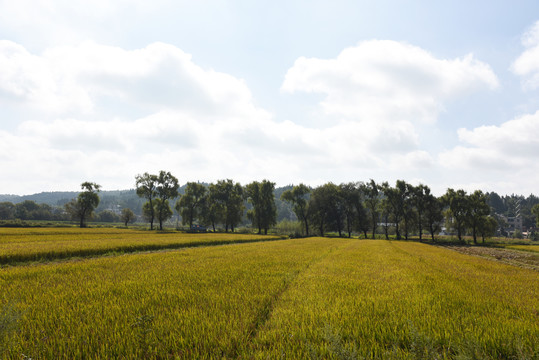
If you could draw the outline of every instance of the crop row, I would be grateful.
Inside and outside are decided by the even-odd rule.
[[[539,284],[537,272],[506,265],[423,244],[398,242],[310,238],[304,239],[185,249],[178,251],[127,255],[70,262],[0,269],[0,306],[6,318],[12,319],[12,329],[0,337],[5,346],[0,358],[20,358],[24,355],[33,358],[57,359],[68,358],[279,358],[342,358],[348,356],[376,358],[531,358],[539,356]]]
[[[28,228],[0,228],[0,265],[13,264],[22,262],[50,260],[77,257],[92,256],[115,252],[125,253],[129,252],[224,244],[280,239],[280,237],[249,234],[221,233],[205,233],[199,234],[172,232],[154,232],[109,228],[105,229],[49,228],[36,229]]]

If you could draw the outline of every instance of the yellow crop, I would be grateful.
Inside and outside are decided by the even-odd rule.
[[[12,314],[12,328],[0,335],[0,358],[19,359],[25,357],[51,359],[169,358],[173,359],[274,358],[426,358],[533,358],[539,355],[539,280],[537,272],[418,243],[343,239],[309,238],[302,239],[192,248],[163,252],[141,253],[31,266],[4,267],[0,272],[0,314]]]
[[[195,246],[277,239],[280,237],[249,234],[221,233],[202,233],[197,234],[173,232],[155,232],[108,228],[104,229],[56,228],[43,228],[39,229],[25,228],[0,228],[0,265],[26,261],[49,260],[64,258],[98,255],[111,252],[126,252]]]
[[[524,251],[533,252],[539,253],[539,245],[508,245],[510,246],[505,246],[505,248],[512,249],[520,250]]]

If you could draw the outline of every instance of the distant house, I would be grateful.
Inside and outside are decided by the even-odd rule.
[[[512,235],[517,230],[522,233],[523,229],[523,222],[522,217],[518,216],[512,217],[508,217],[500,214],[496,214],[496,216],[500,221],[501,219],[502,224],[500,224],[500,232],[504,232],[508,235]]]

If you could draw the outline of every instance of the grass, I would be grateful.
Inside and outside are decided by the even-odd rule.
[[[539,357],[539,284],[537,272],[491,261],[420,243],[374,240],[307,238],[290,240],[192,248],[170,251],[85,259],[75,262],[49,263],[0,269],[0,304],[8,331],[0,336],[6,346],[0,350],[0,358],[17,359],[25,356],[38,359],[161,358],[193,359],[198,358],[310,358],[333,359],[353,358],[398,359],[438,358],[525,359]],[[98,232],[71,233],[79,241],[94,241]],[[33,236],[54,241],[55,236],[67,236],[64,229],[56,235],[47,232]],[[141,232],[139,241],[153,239],[155,232]],[[125,232],[116,234],[121,240]]]

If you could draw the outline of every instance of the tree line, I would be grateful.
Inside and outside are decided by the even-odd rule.
[[[353,182],[337,185],[330,182],[314,188],[301,184],[282,192],[281,199],[290,203],[298,221],[302,224],[303,234],[307,236],[316,234],[323,236],[329,232],[335,232],[340,236],[351,236],[354,232],[373,239],[381,228],[385,238],[389,239],[390,232],[394,232],[397,239],[406,239],[415,234],[422,240],[424,234],[429,234],[433,241],[444,225],[461,240],[467,234],[471,235],[475,244],[480,236],[483,240],[494,235],[499,225],[489,204],[489,195],[479,190],[469,193],[461,189],[455,190],[450,188],[440,197],[434,196],[428,186],[422,184],[415,186],[399,179],[392,187],[388,182],[378,183],[371,180],[367,182]],[[265,180],[261,182],[255,181],[244,186],[229,179],[207,185],[191,182],[186,185],[185,194],[180,196],[174,207],[181,216],[183,224],[192,227],[195,222],[210,227],[215,231],[218,224],[227,231],[234,231],[235,226],[241,221],[247,204],[251,207],[245,214],[259,233],[267,233],[268,229],[275,225],[277,217],[274,194],[275,183]],[[136,176],[137,194],[147,200],[143,207],[143,213],[153,230],[153,224],[156,219],[161,230],[162,223],[172,216],[172,210],[168,200],[177,197],[178,180],[169,173],[162,171],[157,175],[145,174]],[[535,208],[539,217],[539,204]]]
[[[506,202],[509,209],[515,196],[501,198],[495,193],[484,193],[480,190],[469,193],[461,189],[455,190],[450,188],[440,197],[434,196],[428,186],[422,184],[415,186],[398,179],[393,187],[387,182],[377,183],[371,180],[367,182],[353,182],[337,185],[330,182],[313,188],[303,184],[290,187],[281,194],[280,199],[290,204],[293,212],[301,225],[303,235],[324,235],[331,231],[341,236],[350,236],[354,233],[373,238],[379,233],[387,239],[394,234],[397,239],[407,239],[411,236],[418,236],[420,240],[427,234],[434,240],[444,226],[461,240],[464,235],[471,235],[475,244],[480,236],[483,240],[494,235],[500,225],[494,213]],[[246,218],[259,233],[265,233],[277,223],[277,209],[275,195],[275,183],[266,180],[252,182],[244,186],[229,179],[209,184],[189,182],[185,185],[184,193],[180,195],[178,179],[169,172],[161,171],[157,174],[142,173],[135,177],[136,194],[144,200],[141,211],[145,220],[149,222],[151,230],[157,223],[159,229],[163,229],[163,224],[173,216],[173,208],[181,217],[183,225],[191,227],[196,224],[208,227],[215,231],[219,228],[232,232]],[[99,203],[100,185],[86,181],[81,186],[82,192],[64,206],[65,212],[83,228]],[[21,219],[38,219],[45,216],[50,207],[26,201],[12,206]],[[135,219],[132,209],[124,208],[120,215],[102,212],[101,216],[114,217],[127,225]],[[529,211],[539,224],[539,199],[529,196]],[[7,207],[0,203],[0,220]]]
[[[240,184],[229,179],[206,185],[194,182],[187,182],[184,194],[180,196],[178,192],[178,179],[169,172],[161,171],[157,174],[146,173],[136,176],[136,193],[147,201],[143,204],[143,215],[150,224],[150,229],[154,229],[154,222],[159,222],[159,229],[163,229],[163,223],[173,216],[170,200],[179,197],[173,208],[181,215],[183,225],[187,225],[191,228],[196,220],[199,224],[211,227],[215,232],[217,225],[222,225],[226,232],[233,231],[241,221],[246,208],[245,203],[250,205],[247,216],[259,233],[266,233],[277,222],[277,213],[274,195],[275,183],[265,180],[261,182],[255,181],[244,187]]]

